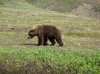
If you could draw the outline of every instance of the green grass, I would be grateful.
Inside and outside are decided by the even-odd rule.
[[[23,2],[9,2],[5,4],[0,6],[0,73],[3,74],[25,74],[25,72],[28,74],[75,74],[99,74],[100,68],[100,21],[96,19],[84,17],[76,16],[68,13],[66,14],[56,12],[47,10],[44,10],[33,6],[23,0],[21,1]],[[56,43],[57,44],[53,46],[47,45],[49,46],[35,46],[36,43],[37,45],[37,39],[36,37],[30,40],[27,39],[27,34],[30,29],[34,26],[36,26],[39,24],[48,24],[53,25],[60,29],[61,31],[64,44],[64,46],[62,47],[58,47],[60,46]]]
[[[83,74],[85,73],[90,74],[88,73],[93,74],[99,74],[100,66],[100,50],[99,52],[97,51],[93,51],[95,50],[91,51],[87,50],[82,51],[83,49],[82,50],[78,49],[80,50],[75,49],[75,51],[69,50],[65,51],[67,52],[60,50],[56,50],[45,48],[47,49],[43,48],[39,48],[41,49],[33,49],[35,50],[31,49],[0,49],[0,58],[1,62],[0,60],[1,66],[0,71],[3,71],[0,73],[10,74],[14,74],[18,73],[20,74],[20,73],[24,74],[24,72],[28,72],[28,74],[31,73],[35,73],[37,74],[40,69],[40,73],[45,74],[47,73],[45,72],[52,74],[52,73],[57,74],[55,73],[60,74],[74,74],[72,73],[77,74]]]

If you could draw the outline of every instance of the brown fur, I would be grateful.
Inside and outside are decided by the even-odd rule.
[[[47,25],[40,25],[38,26],[33,29],[31,29],[28,33],[28,37],[29,35],[28,39],[33,38],[35,36],[39,37],[38,38],[38,45],[49,45],[47,44],[48,38],[50,41],[52,46],[53,45],[55,44],[55,39],[59,45],[62,46],[63,46],[63,44],[60,31],[59,32],[59,28],[58,30],[55,26]]]

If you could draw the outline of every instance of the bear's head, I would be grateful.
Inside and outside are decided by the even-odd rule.
[[[30,30],[28,33],[28,39],[30,39],[34,37],[35,36],[37,36],[37,31],[33,29],[34,30]]]

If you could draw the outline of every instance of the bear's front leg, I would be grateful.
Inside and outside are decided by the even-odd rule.
[[[38,46],[43,45],[44,41],[44,40],[43,36],[38,36],[38,45],[37,43]]]
[[[48,39],[45,35],[44,40],[43,46],[44,44],[44,46],[48,45],[47,40],[48,42]]]

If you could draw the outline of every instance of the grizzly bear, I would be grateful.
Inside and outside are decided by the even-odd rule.
[[[28,39],[30,39],[34,37],[35,36],[39,37],[38,38],[38,45],[37,43],[38,47],[40,45],[48,45],[47,41],[49,40],[51,43],[51,45],[53,45],[57,42],[54,41],[56,40],[59,45],[62,46],[63,46],[63,44],[60,30],[55,27],[56,26],[46,25],[40,25],[36,27],[35,28],[30,30],[28,33]]]

